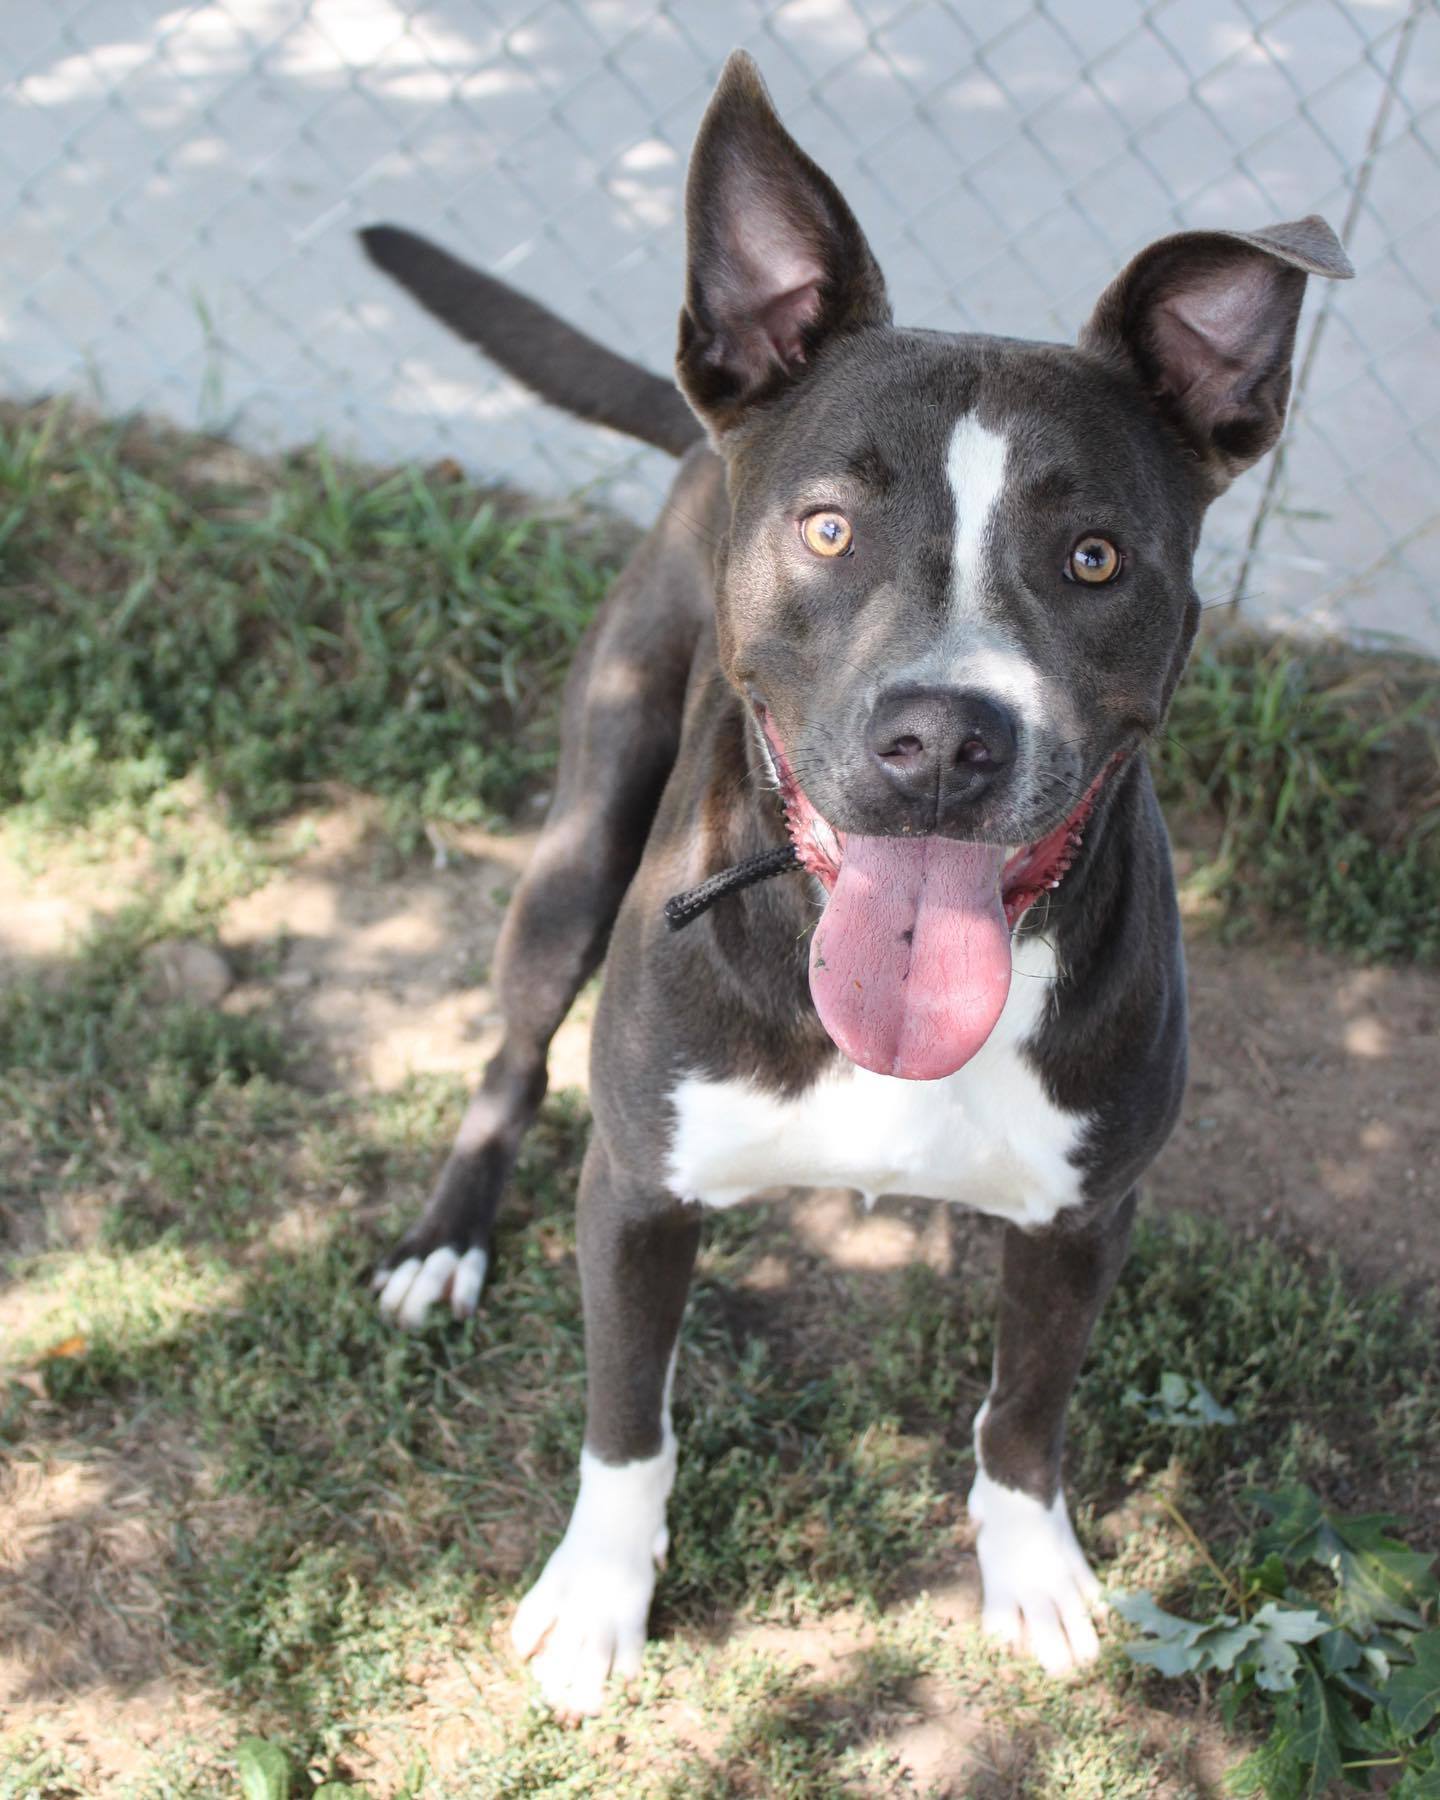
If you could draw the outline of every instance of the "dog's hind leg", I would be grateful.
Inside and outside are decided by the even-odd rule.
[[[474,1312],[487,1273],[492,1227],[502,1192],[522,1140],[546,1092],[548,1046],[584,982],[599,967],[618,908],[638,865],[658,801],[677,752],[688,667],[709,605],[703,584],[664,579],[655,566],[668,530],[663,522],[621,577],[576,658],[566,690],[560,764],[550,813],[503,922],[493,969],[504,1037],[467,1109],[453,1147],[423,1214],[376,1272],[382,1311],[405,1326],[421,1325],[431,1305],[446,1300],[458,1318]]]

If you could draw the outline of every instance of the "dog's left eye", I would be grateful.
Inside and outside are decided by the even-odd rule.
[[[853,543],[853,528],[843,515],[833,510],[823,510],[811,514],[800,521],[800,533],[807,548],[816,555],[833,558],[848,553]]]
[[[1097,534],[1087,534],[1078,540],[1070,552],[1065,572],[1068,578],[1094,585],[1109,583],[1120,573],[1123,561],[1121,554],[1111,541]]]

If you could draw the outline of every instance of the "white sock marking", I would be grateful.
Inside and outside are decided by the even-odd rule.
[[[409,1257],[389,1274],[377,1276],[375,1284],[380,1290],[379,1303],[382,1313],[407,1329],[422,1327],[431,1306],[449,1294],[451,1307],[457,1319],[472,1315],[484,1283],[488,1262],[485,1251],[473,1248],[462,1257],[450,1246],[441,1246],[424,1259]]]
[[[676,1469],[677,1448],[670,1417],[670,1398],[676,1359],[672,1350],[662,1405],[662,1449],[653,1457],[607,1466],[586,1447],[580,1454],[580,1488],[565,1535],[519,1607],[511,1629],[512,1646],[523,1659],[534,1658],[533,1673],[548,1704],[562,1716],[593,1714],[601,1709],[609,1673],[625,1678],[639,1673],[657,1567],[662,1566],[668,1547],[666,1508]]]
[[[977,1551],[983,1587],[982,1628],[990,1635],[1018,1649],[1026,1646],[1049,1674],[1064,1674],[1094,1659],[1100,1647],[1091,1614],[1102,1609],[1101,1589],[1076,1539],[1061,1492],[1049,1506],[988,1476],[981,1462],[967,1502],[971,1518],[977,1527]],[[989,1401],[976,1419],[977,1464],[979,1460],[979,1431]]]
[[[421,1260],[412,1256],[400,1264],[384,1278],[380,1293],[379,1304],[382,1313],[393,1318],[421,1267]]]
[[[591,1714],[601,1709],[605,1682],[612,1670],[623,1677],[639,1672],[656,1569],[669,1546],[664,1514],[675,1471],[676,1448],[670,1433],[656,1456],[617,1466],[605,1465],[587,1448],[581,1454],[579,1492],[567,1530],[540,1577],[521,1602],[512,1627],[512,1644],[522,1658],[536,1657],[534,1672],[546,1701],[560,1714]]]
[[[396,1316],[397,1322],[409,1330],[422,1326],[432,1303],[440,1299],[448,1287],[459,1260],[457,1253],[447,1245],[432,1252],[427,1256],[401,1301]]]
[[[456,1319],[465,1319],[475,1312],[488,1272],[488,1257],[485,1250],[473,1247],[461,1257],[452,1282],[450,1294],[451,1309]]]

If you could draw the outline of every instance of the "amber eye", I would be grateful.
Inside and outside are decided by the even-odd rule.
[[[1072,578],[1088,584],[1097,585],[1110,582],[1119,574],[1122,564],[1121,554],[1109,540],[1098,535],[1089,534],[1078,540],[1070,553],[1066,573]]]
[[[840,513],[828,509],[810,514],[800,521],[800,533],[808,549],[818,556],[833,558],[848,553],[853,541],[853,530],[848,520]]]

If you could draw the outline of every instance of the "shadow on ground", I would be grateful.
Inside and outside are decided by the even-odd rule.
[[[104,936],[77,956],[29,945],[7,999],[6,1276],[0,1311],[12,1349],[0,1425],[8,1451],[0,1529],[0,1664],[13,1742],[54,1768],[33,1793],[233,1793],[233,1743],[248,1730],[274,1737],[301,1767],[364,1783],[373,1795],[623,1791],[693,1795],[1210,1793],[1234,1746],[1194,1692],[1143,1685],[1115,1651],[1088,1680],[1059,1690],[985,1650],[974,1635],[975,1574],[960,1501],[970,1473],[969,1422],[988,1377],[994,1229],[951,1211],[897,1200],[867,1213],[846,1193],[795,1194],[712,1221],[687,1326],[676,1402],[683,1457],[640,1706],[567,1732],[541,1716],[504,1643],[511,1604],[565,1524],[584,1395],[571,1195],[586,1122],[580,1095],[547,1106],[502,1219],[495,1280],[479,1319],[403,1337],[378,1321],[367,1273],[432,1175],[463,1094],[450,1075],[370,1080],[365,1059],[388,1014],[360,1012],[358,1065],[317,1090],[312,1053],[338,1067],[319,998],[345,957],[434,1030],[420,1057],[474,1056],[468,1020],[440,1004],[451,921],[494,867],[376,873],[362,838],[316,842],[267,911],[243,900],[220,920],[219,942],[238,980],[217,1007],[148,1001],[136,937]],[[1082,1531],[1113,1582],[1170,1591],[1194,1575],[1196,1555],[1151,1501],[1159,1483],[1214,1542],[1244,1535],[1243,1486],[1303,1477],[1343,1508],[1396,1510],[1412,1533],[1436,1533],[1437,1336],[1425,1302],[1358,1290],[1315,1253],[1334,1246],[1366,1273],[1401,1157],[1423,1171],[1401,1196],[1426,1195],[1434,1121],[1411,1082],[1435,978],[1357,971],[1275,946],[1223,947],[1194,943],[1198,1080],[1187,1122],[1153,1184],[1158,1204],[1105,1319],[1073,1413],[1069,1483]],[[1133,1402],[1173,1370],[1199,1377],[1238,1417],[1233,1431],[1200,1433],[1157,1422]],[[289,904],[305,885],[330,910],[310,934]],[[1370,1197],[1368,1236],[1334,1208],[1347,1193]],[[284,984],[301,947],[319,944],[310,981]]]

